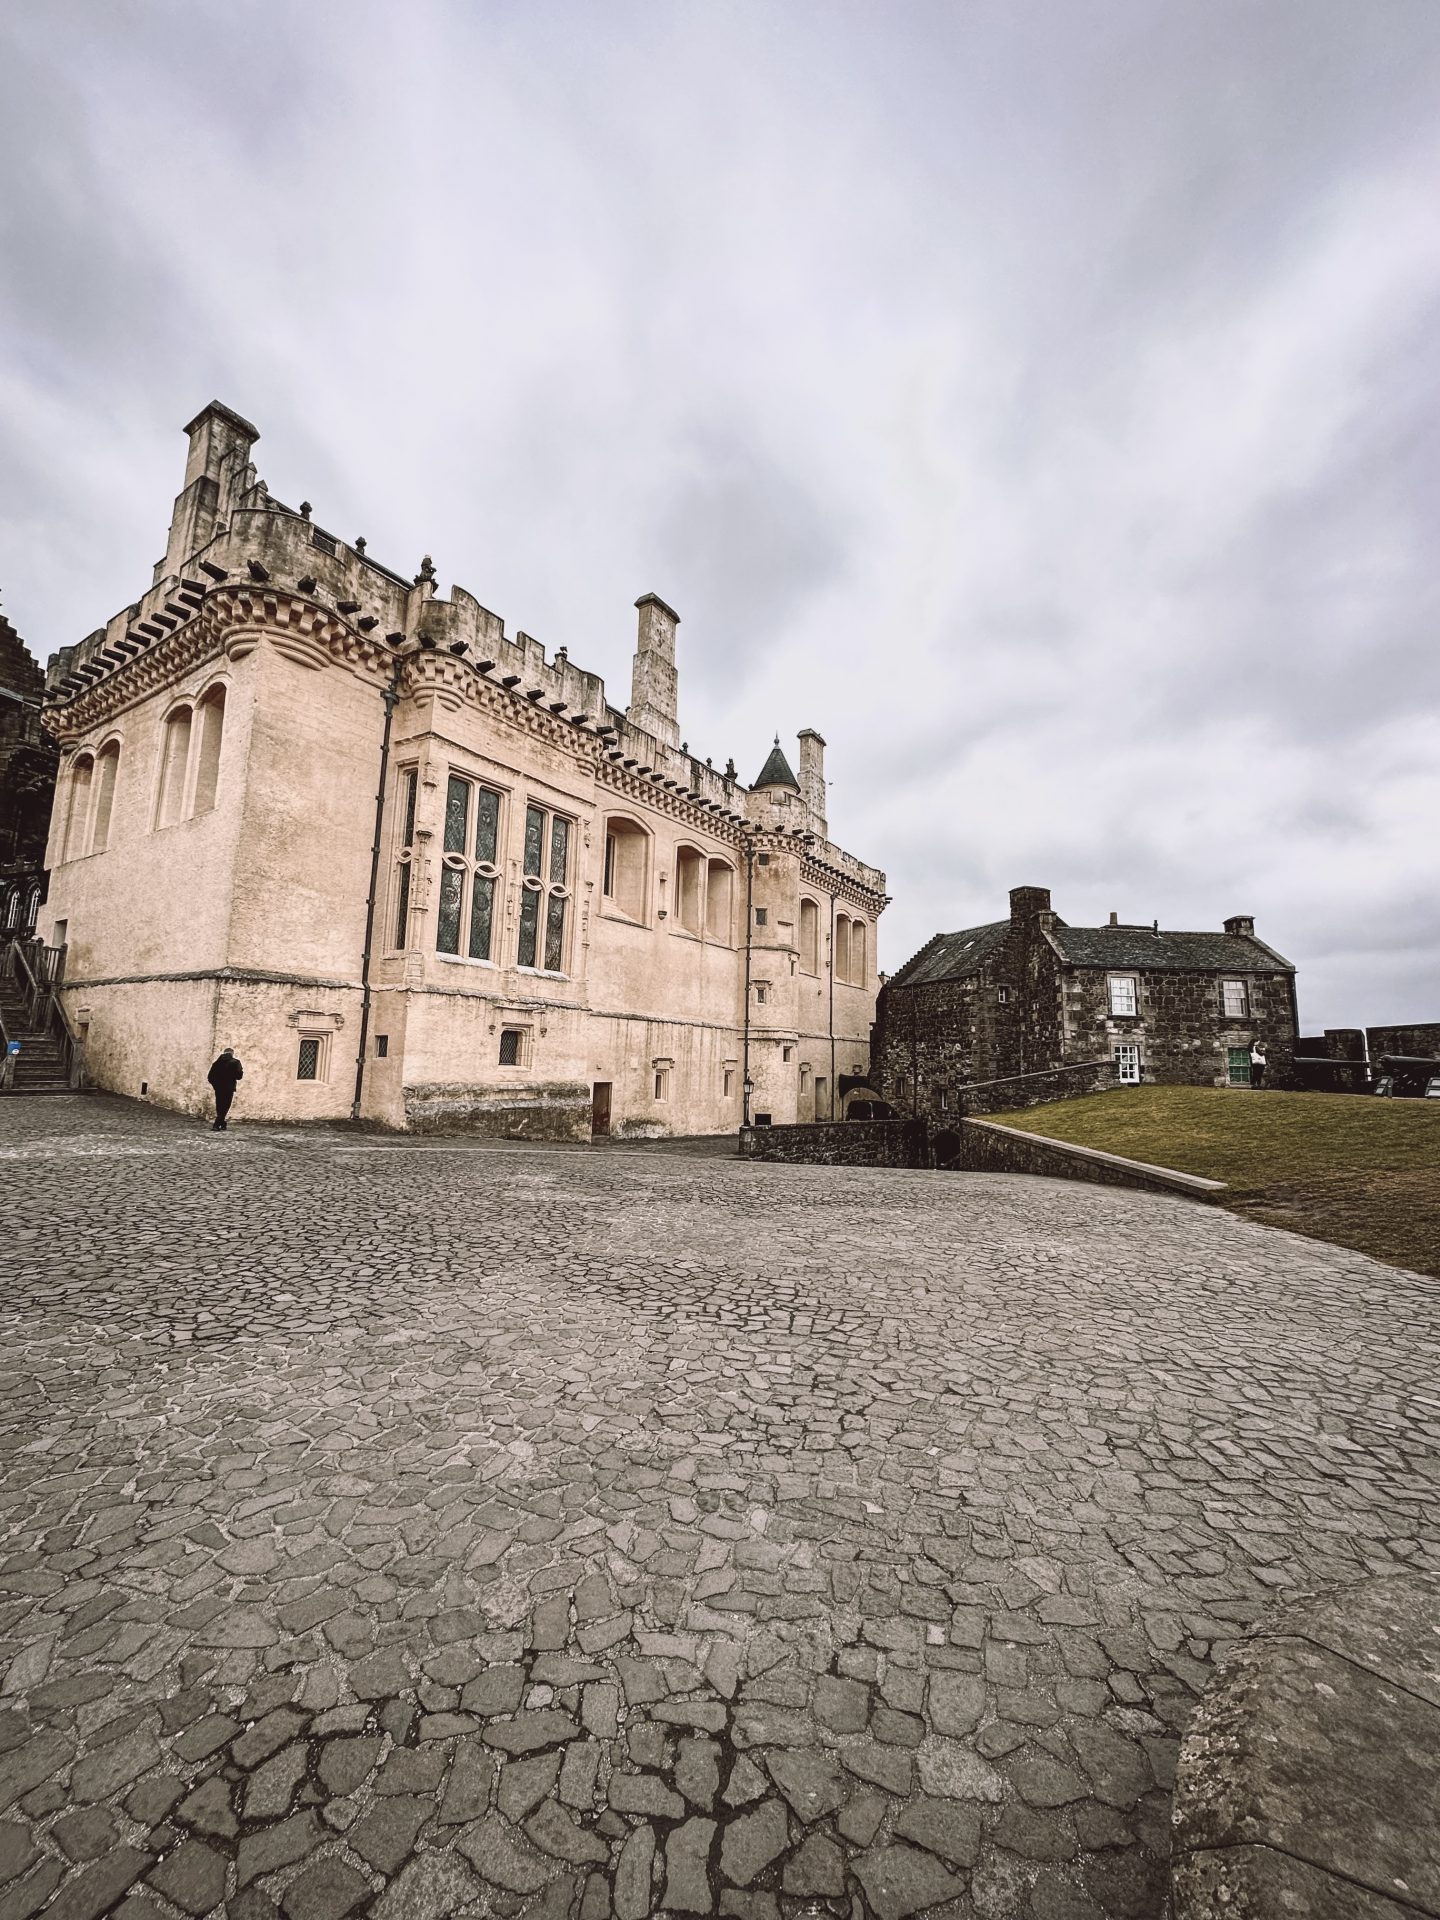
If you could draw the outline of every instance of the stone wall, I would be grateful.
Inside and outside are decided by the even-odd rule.
[[[925,1121],[894,1120],[741,1128],[738,1148],[742,1157],[793,1164],[886,1166],[900,1168],[917,1168],[930,1166]]]
[[[988,1115],[1108,1091],[1115,1087],[1114,1062],[1106,1058],[968,1086],[959,1090],[960,1111],[965,1116]]]
[[[1224,1184],[1186,1174],[982,1121],[963,1120],[958,1135],[936,1135],[932,1144],[938,1161],[965,1171],[1016,1173],[1071,1179],[1182,1196],[1208,1202],[1218,1202],[1226,1192]]]
[[[1404,1055],[1427,1058],[1440,1057],[1440,1022],[1366,1028],[1365,1032],[1371,1060],[1376,1062],[1383,1055]]]
[[[472,1134],[486,1137],[560,1142],[587,1141],[591,1138],[591,1095],[588,1083],[542,1083],[525,1086],[439,1085],[407,1086],[404,1090],[405,1125],[415,1133]]]

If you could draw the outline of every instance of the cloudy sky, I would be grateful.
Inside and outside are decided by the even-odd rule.
[[[163,544],[189,416],[217,396],[261,427],[257,464],[275,492],[410,573],[423,555],[506,618],[627,690],[637,594],[654,589],[680,610],[682,731],[694,749],[755,776],[773,735],[813,724],[827,737],[832,834],[890,875],[880,961],[893,969],[934,932],[1001,917],[1011,884],[1048,884],[1063,917],[1210,928],[1239,910],[1299,965],[1303,1025],[1440,1017],[1440,453],[1440,6],[1429,0],[666,0],[20,1],[0,8],[0,586],[8,614],[42,657],[137,597]]]

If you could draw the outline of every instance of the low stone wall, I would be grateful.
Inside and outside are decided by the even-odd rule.
[[[1172,1897],[1175,1920],[1282,1920],[1282,1916],[1335,1916],[1335,1920],[1404,1920],[1404,1916],[1440,1913],[1440,1748],[1440,1579],[1405,1575],[1370,1581],[1289,1604],[1262,1619],[1213,1677],[1180,1748],[1172,1828]]]
[[[1228,1191],[1223,1183],[980,1120],[963,1120],[954,1150],[946,1154],[947,1138],[937,1134],[932,1142],[938,1162],[968,1171],[1020,1173],[1081,1180],[1171,1194],[1214,1203]]]
[[[980,1116],[1085,1096],[1113,1089],[1116,1085],[1114,1064],[1111,1060],[1099,1059],[962,1087],[957,1092],[962,1116]]]
[[[739,1139],[740,1156],[767,1161],[814,1165],[856,1165],[903,1168],[919,1168],[931,1165],[924,1120],[901,1120],[825,1123],[741,1128]]]

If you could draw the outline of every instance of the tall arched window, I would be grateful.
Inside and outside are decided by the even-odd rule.
[[[819,905],[812,899],[802,898],[800,904],[799,941],[800,952],[799,963],[802,971],[811,974],[817,974],[819,970]]]
[[[199,703],[197,710],[199,737],[194,795],[191,811],[195,815],[211,810],[216,802],[225,711],[225,685],[219,684],[210,689]]]
[[[850,967],[849,978],[851,983],[861,987],[868,985],[867,934],[867,924],[858,920],[852,923],[850,941]]]
[[[189,754],[192,716],[189,706],[177,709],[168,716],[163,728],[160,788],[157,807],[156,824],[161,828],[181,819]]]
[[[90,851],[98,853],[107,850],[120,748],[119,743],[112,741],[103,748],[96,761],[94,816],[90,837]]]
[[[834,977],[838,982],[848,982],[850,975],[850,933],[851,923],[848,916],[842,914],[836,917],[832,960]]]
[[[676,917],[681,927],[697,935],[702,931],[705,864],[704,856],[693,848],[683,847],[677,850],[674,906]]]
[[[707,937],[728,944],[733,940],[733,924],[735,877],[733,868],[723,860],[712,858],[708,863],[705,918]]]
[[[608,909],[637,921],[644,921],[646,914],[646,890],[649,835],[635,822],[623,817],[613,817],[606,820],[602,896]]]
[[[79,857],[84,851],[94,765],[93,757],[88,753],[77,758],[70,776],[69,800],[61,859],[69,861]]]

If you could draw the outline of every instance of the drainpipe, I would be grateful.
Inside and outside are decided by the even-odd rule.
[[[751,986],[753,924],[753,885],[754,845],[753,838],[747,836],[745,841],[746,875],[746,926],[742,1058],[742,1124],[747,1128],[750,1124],[750,1065]]]
[[[833,1122],[837,1114],[838,1085],[836,1075],[836,1054],[834,1012],[835,996],[835,956],[836,896],[832,893],[831,937],[829,959],[829,1016],[830,1084],[830,1115],[826,1117]]]
[[[362,978],[362,1003],[354,1094],[351,1111],[352,1123],[360,1119],[371,1004],[370,974],[382,838],[384,808],[394,713],[403,666],[403,658],[396,657],[390,679],[382,693],[385,709],[375,810],[375,820],[361,968]]]

